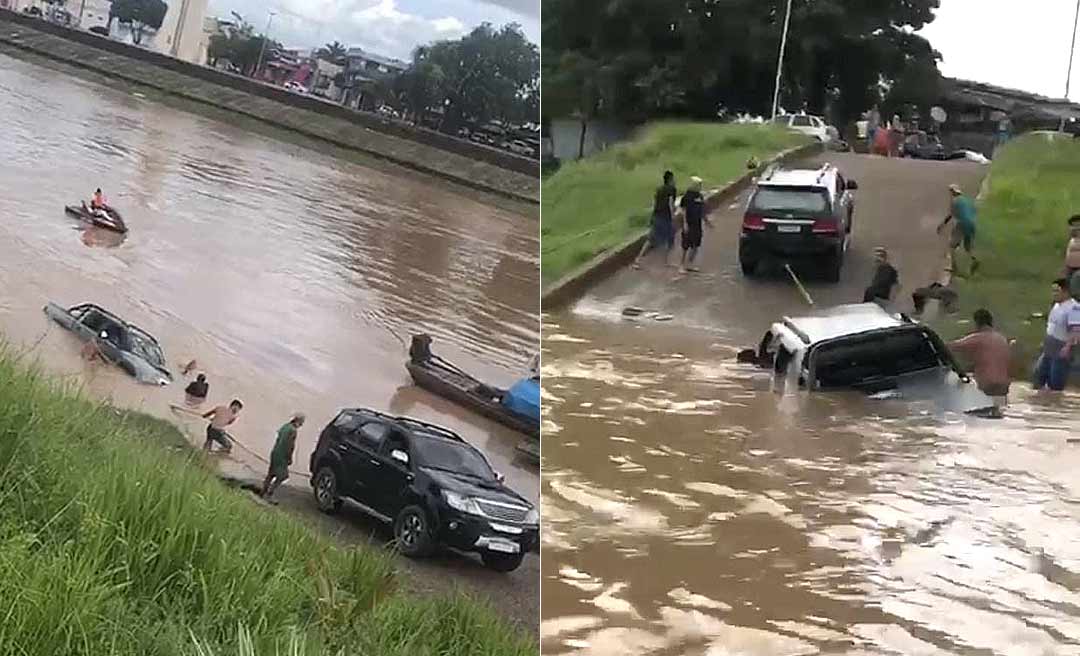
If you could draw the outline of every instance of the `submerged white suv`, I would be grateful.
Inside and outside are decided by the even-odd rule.
[[[892,390],[910,398],[933,398],[947,409],[963,412],[976,411],[993,406],[993,401],[981,392],[958,365],[939,336],[927,326],[913,321],[905,315],[891,313],[874,302],[839,306],[799,317],[785,317],[772,324],[762,339],[753,358],[759,366],[771,368],[775,374],[809,390],[853,389],[872,394]]]

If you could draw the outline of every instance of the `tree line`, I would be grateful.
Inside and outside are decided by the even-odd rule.
[[[576,116],[585,121],[602,116],[634,123],[662,116],[713,119],[719,114],[742,112],[770,114],[786,0],[607,0],[601,3],[572,0],[542,0],[543,95],[545,117]],[[802,109],[827,116],[839,126],[853,120],[877,102],[889,113],[910,105],[926,109],[938,99],[942,81],[937,65],[941,55],[916,31],[932,21],[940,0],[793,0],[783,70],[780,105],[789,110]]]
[[[509,123],[539,122],[540,104],[540,52],[538,46],[529,42],[518,24],[509,24],[497,29],[485,22],[460,39],[439,41],[415,48],[410,66],[403,73],[382,75],[367,71],[364,92],[373,97],[376,105],[387,104],[412,116],[420,123],[431,113],[439,114],[438,128],[448,133],[456,133],[460,127],[469,123],[484,123],[494,118]],[[282,46],[271,39],[263,49],[264,35],[258,34],[241,16],[234,14],[238,24],[228,32],[211,37],[208,54],[210,66],[222,59],[228,60],[246,74],[253,74],[258,69],[260,52],[264,52],[264,63],[275,59]],[[339,65],[346,65],[347,48],[337,40],[316,50],[315,57]],[[340,73],[334,81],[339,88],[348,84],[348,74]]]

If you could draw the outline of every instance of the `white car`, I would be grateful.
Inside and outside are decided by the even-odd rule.
[[[289,81],[284,84],[284,89],[293,92],[302,94],[306,93],[306,89],[302,85],[298,83],[293,81]]]
[[[815,138],[824,143],[829,143],[833,140],[829,132],[828,127],[824,120],[818,117],[805,114],[785,114],[775,117],[772,121],[773,124],[780,125]]]

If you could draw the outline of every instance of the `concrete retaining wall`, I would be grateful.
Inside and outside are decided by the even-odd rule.
[[[347,108],[309,96],[294,93],[238,75],[168,57],[163,54],[82,31],[74,30],[5,10],[0,10],[0,43],[127,82],[144,85],[169,94],[229,111],[349,150],[354,150],[473,188],[535,205],[539,203],[539,162],[443,134]]]
[[[600,254],[554,283],[542,292],[541,305],[543,311],[550,311],[566,305],[580,297],[590,288],[633,261],[649,234],[648,228],[616,246]],[[752,180],[758,173],[754,171],[745,174],[723,187],[711,190],[706,195],[706,210],[711,213],[750,185]],[[816,142],[784,151],[766,162],[762,166],[804,158],[820,152],[823,146]]]

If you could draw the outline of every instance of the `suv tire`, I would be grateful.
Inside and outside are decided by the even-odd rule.
[[[757,262],[744,260],[740,260],[740,267],[742,272],[744,276],[752,276],[755,274],[757,267]]]
[[[502,573],[510,572],[515,570],[519,567],[523,560],[525,554],[510,554],[484,550],[480,555],[485,566],[494,571]]]
[[[319,509],[326,514],[333,514],[339,511],[343,503],[338,493],[338,485],[337,476],[332,467],[325,465],[317,470],[313,483],[315,497]]]
[[[430,523],[426,512],[420,506],[412,505],[401,510],[394,523],[394,535],[398,549],[401,553],[409,557],[422,557],[428,555],[433,551],[434,541],[432,537]]]
[[[825,268],[824,275],[826,280],[831,283],[839,283],[841,279],[841,273],[843,262],[843,255],[842,250],[839,250],[828,257],[825,262]]]

